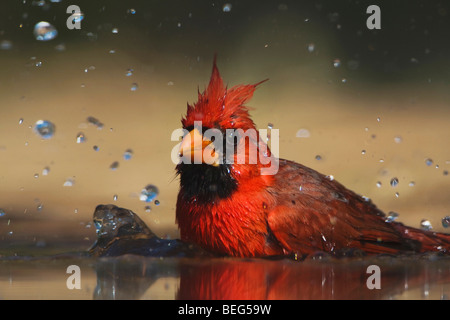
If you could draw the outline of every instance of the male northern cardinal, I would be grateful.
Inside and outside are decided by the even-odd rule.
[[[318,251],[333,252],[348,248],[356,248],[368,253],[385,253],[439,251],[450,253],[450,235],[407,227],[400,223],[387,221],[385,215],[375,205],[345,187],[333,179],[295,162],[275,158],[257,133],[246,135],[245,132],[256,132],[256,128],[244,104],[251,98],[257,85],[238,85],[228,89],[224,84],[214,60],[211,79],[205,91],[198,94],[198,101],[192,106],[188,104],[186,116],[182,120],[182,126],[187,132],[180,145],[181,160],[176,169],[180,177],[180,189],[177,200],[176,218],[180,231],[181,240],[197,244],[211,252],[240,257],[257,257],[285,255],[304,256]],[[215,136],[205,135],[208,129],[220,134],[222,141]],[[251,161],[251,150],[258,152],[256,161]]]

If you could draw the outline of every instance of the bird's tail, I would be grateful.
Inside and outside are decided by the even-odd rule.
[[[429,252],[436,251],[445,253],[450,254],[450,234],[448,234],[424,230],[406,226],[400,223],[395,223],[395,227],[402,235],[405,240],[408,241],[412,248],[417,252]]]

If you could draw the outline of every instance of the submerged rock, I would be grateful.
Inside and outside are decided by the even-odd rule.
[[[201,248],[192,244],[185,243],[180,240],[172,240],[162,239],[155,235],[149,227],[133,211],[110,204],[107,205],[98,205],[95,210],[93,217],[94,223],[96,227],[97,240],[88,252],[92,255],[98,257],[118,256],[128,254],[132,254],[151,257],[190,257],[213,256]]]

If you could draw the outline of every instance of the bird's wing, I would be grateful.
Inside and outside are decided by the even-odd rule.
[[[391,224],[384,221],[384,214],[369,201],[349,190],[336,181],[302,165],[285,160],[280,160],[280,167],[275,179],[275,183],[269,190],[276,199],[277,204],[268,214],[268,225],[272,233],[287,253],[309,254],[317,250],[331,252],[341,248],[359,248],[371,253],[396,252],[406,245],[400,234]]]

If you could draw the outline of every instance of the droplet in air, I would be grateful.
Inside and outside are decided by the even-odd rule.
[[[379,118],[378,116],[376,120],[378,121],[376,122],[378,122],[382,121],[381,120],[380,116]]]
[[[443,173],[443,175],[447,176],[449,173],[447,170],[444,170]]]
[[[20,118],[19,120],[19,124],[20,126],[23,122],[23,118]]]
[[[337,68],[341,66],[341,62],[340,59],[334,59],[333,61],[333,65],[336,69]]]
[[[394,221],[399,215],[398,213],[392,211],[390,212],[389,213],[385,219],[386,220],[384,221],[389,223]]]
[[[429,158],[428,157],[425,161],[425,162],[427,166],[431,166],[433,164],[433,160]]]
[[[37,173],[35,173],[34,176],[34,178],[37,178],[35,179],[39,178],[39,174]]]
[[[111,32],[114,34],[118,34],[119,33],[119,29],[117,28],[113,28]]]
[[[132,8],[131,8],[127,10],[127,12],[133,15],[136,14],[136,10]]]
[[[446,228],[450,227],[450,216],[444,216],[446,217],[442,218],[441,223],[442,221],[442,225],[445,229]]]
[[[96,145],[93,146],[94,151],[99,151],[99,147]]]
[[[399,196],[399,192],[396,192],[395,195],[396,198],[400,197]]]
[[[41,41],[46,41],[53,40],[58,34],[58,33],[55,27],[49,23],[45,21],[41,21],[36,24],[33,31],[36,40]]]
[[[76,141],[78,144],[86,142],[86,138],[84,134],[85,133],[79,132],[81,133],[78,133],[76,137]]]
[[[139,87],[137,83],[132,83],[130,90],[133,91],[137,91]]]
[[[432,229],[432,226],[430,221],[426,219],[423,219],[420,224],[422,230],[428,231]]]
[[[6,212],[2,209],[0,207],[0,217],[2,217],[6,215]]]
[[[124,152],[123,157],[126,160],[130,160],[132,158],[133,154],[133,153],[132,149],[128,149]]]
[[[410,186],[408,187],[414,187],[415,186],[415,182],[414,181],[410,181],[408,185]]]
[[[144,210],[145,208],[145,212],[147,212],[147,213],[151,212],[151,207],[149,206],[145,206]]]
[[[397,186],[399,182],[398,178],[394,177],[396,178],[392,178],[390,182],[390,184],[392,187],[396,187]]]
[[[379,180],[378,182],[377,180],[376,185],[378,188],[381,188],[382,184]]]
[[[315,158],[317,160],[322,160],[322,157],[320,155],[316,155]]]
[[[126,70],[125,75],[128,77],[133,75],[134,69],[130,68]]]
[[[42,171],[42,175],[47,176],[49,174],[50,170],[50,168],[49,167],[45,167]]]
[[[91,116],[88,116],[90,117],[86,117],[88,118],[86,119],[88,123],[93,125],[97,127],[100,131],[103,127],[105,125],[96,118]]]
[[[222,9],[224,13],[225,12],[230,12],[232,8],[232,4],[228,3],[227,3],[225,4],[224,4]]]
[[[68,180],[67,178],[63,185],[65,187],[72,187],[75,183],[75,182],[72,178],[68,178]]]
[[[315,50],[315,44],[313,43],[311,43],[307,45],[308,52],[311,53]]]
[[[160,201],[159,200],[155,200],[154,202],[157,207],[160,203]]]
[[[115,194],[113,197],[113,200],[116,201],[118,200],[118,195]]]
[[[114,171],[115,170],[119,167],[119,163],[118,161],[114,161],[110,166],[110,169]]]
[[[299,138],[308,138],[310,137],[310,133],[308,129],[299,129],[296,134],[296,137]]]
[[[142,201],[147,202],[151,202],[155,199],[159,192],[158,188],[155,186],[151,184],[149,184],[141,191],[139,199]]]
[[[363,155],[367,154],[366,153],[366,150],[362,150],[361,153]]]
[[[49,139],[54,136],[55,129],[55,125],[49,121],[45,120],[38,120],[35,124],[34,131],[44,139]]]
[[[395,143],[399,144],[400,143],[402,142],[402,137],[400,136],[395,136],[394,139]]]

